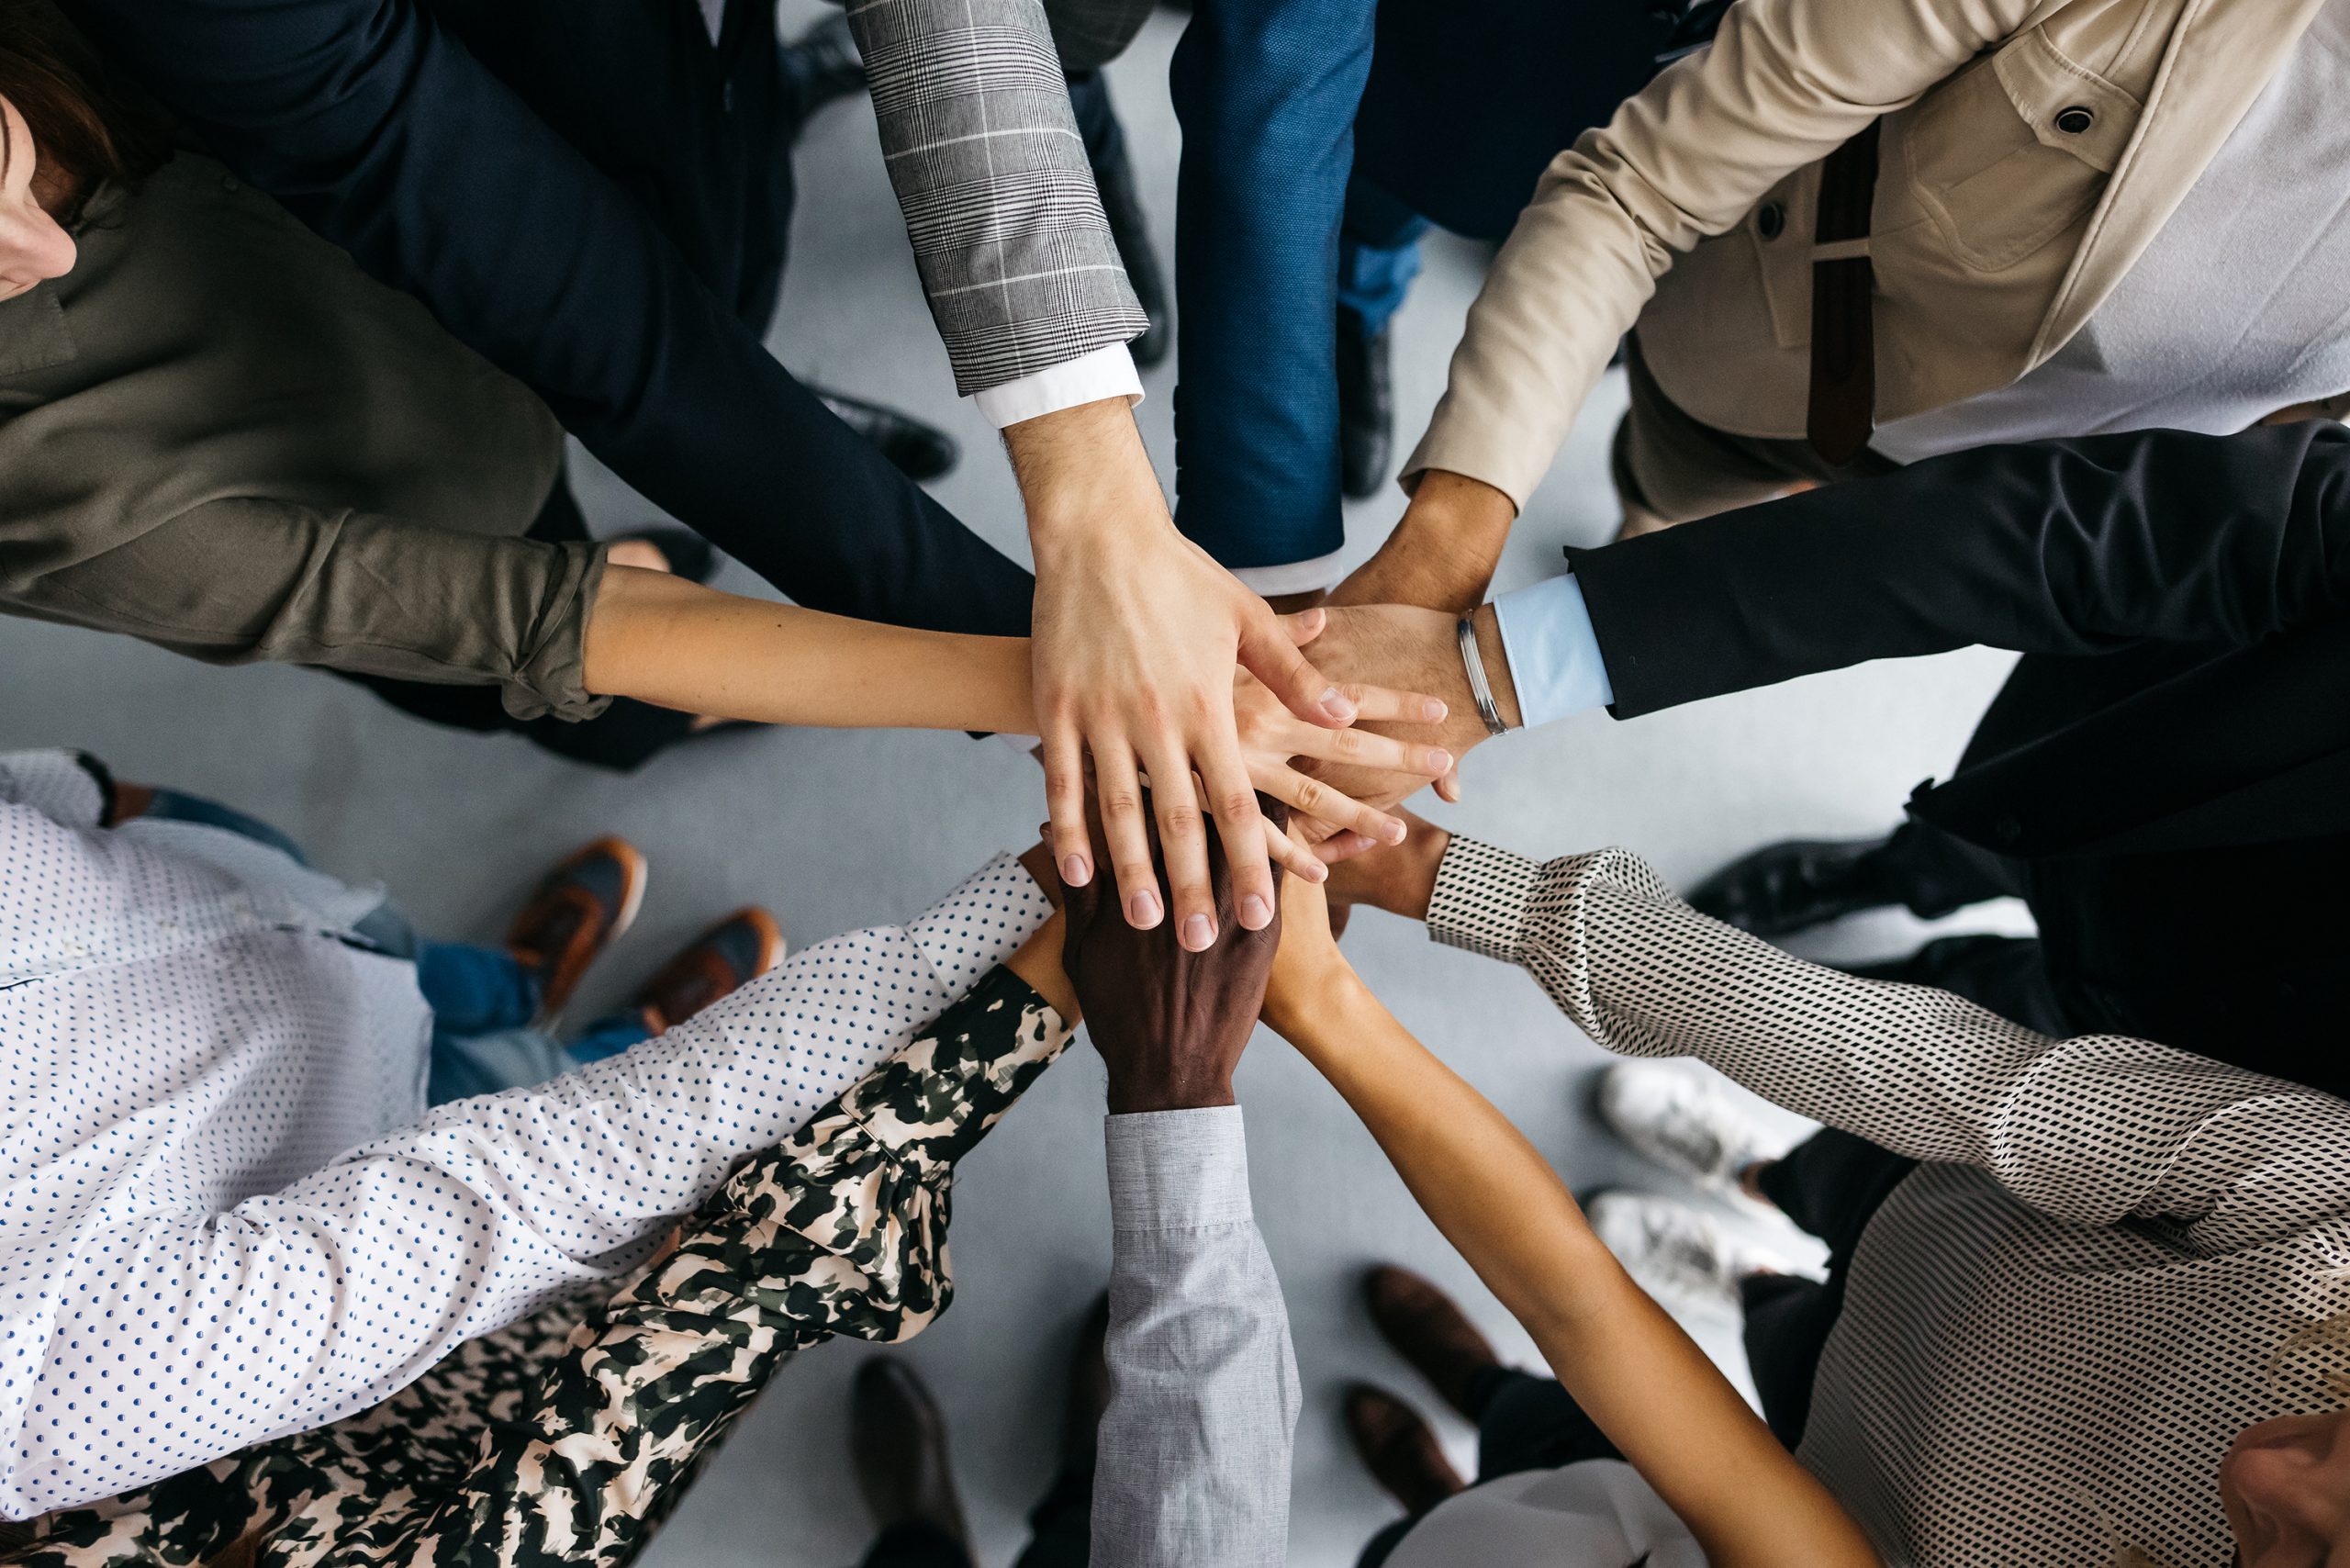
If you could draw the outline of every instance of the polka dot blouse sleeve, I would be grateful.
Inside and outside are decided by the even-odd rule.
[[[0,752],[0,801],[29,807],[69,827],[95,827],[103,822],[109,805],[108,791],[95,763],[75,753],[59,750]]]
[[[656,1234],[707,1196],[742,1156],[778,1142],[894,1050],[1041,924],[1049,909],[1014,861],[1002,857],[909,927],[857,932],[818,945],[662,1037],[541,1087],[445,1105],[281,1190],[219,1213],[153,1214],[125,1192],[120,1223],[84,1227],[76,1254],[45,1273],[46,1335],[19,1314],[9,1331],[38,1342],[0,1348],[1,1510],[18,1518],[114,1495],[269,1439],[343,1417],[412,1381],[454,1345],[526,1316],[554,1297],[631,1267]]]
[[[2257,1244],[2350,1211],[2350,1104],[2321,1093],[2146,1041],[2108,1036],[2053,1040],[1936,989],[1867,980],[1805,961],[1689,909],[1640,859],[1620,849],[1538,863],[1458,837],[1440,868],[1428,918],[1434,938],[1522,965],[1595,1043],[1629,1056],[1698,1058],[1771,1101],[1919,1159],[1979,1167],[2040,1211],[2087,1224],[2109,1224],[2132,1216],[2182,1222],[2188,1245],[2210,1253]]]

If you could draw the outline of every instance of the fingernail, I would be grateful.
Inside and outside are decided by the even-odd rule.
[[[1449,753],[1440,748],[1430,748],[1425,759],[1425,765],[1427,770],[1439,774],[1448,771],[1452,767],[1454,760]]]
[[[1356,715],[1357,711],[1354,704],[1348,701],[1334,685],[1326,689],[1320,699],[1320,705],[1325,712],[1333,718],[1350,722]]]
[[[1238,906],[1238,914],[1241,924],[1246,928],[1253,930],[1261,929],[1270,924],[1271,917],[1271,908],[1262,897],[1251,893],[1241,900]]]
[[[1203,951],[1213,944],[1214,937],[1214,923],[1206,915],[1195,914],[1185,919],[1182,928],[1183,946],[1193,952]]]
[[[1382,834],[1386,842],[1391,845],[1401,843],[1406,835],[1406,826],[1401,820],[1388,822],[1382,828]]]
[[[1330,874],[1329,867],[1317,860],[1308,863],[1303,873],[1308,881],[1318,883],[1326,881]]]
[[[1440,700],[1429,699],[1424,704],[1424,715],[1427,721],[1432,722],[1440,722],[1447,717],[1449,711],[1448,705]]]
[[[1090,879],[1091,868],[1085,857],[1071,854],[1062,858],[1059,868],[1060,876],[1065,885],[1074,887],[1086,885]]]
[[[1156,894],[1148,891],[1142,891],[1130,896],[1126,906],[1129,924],[1138,929],[1154,928],[1161,920],[1161,908]]]

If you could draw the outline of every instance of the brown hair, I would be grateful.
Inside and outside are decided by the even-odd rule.
[[[171,129],[162,113],[109,74],[98,53],[48,0],[0,0],[0,96],[14,106],[30,130],[35,148],[9,147],[10,160],[36,153],[40,161],[36,194],[63,223],[73,224],[91,197],[107,183],[137,181],[160,166],[172,153]]]

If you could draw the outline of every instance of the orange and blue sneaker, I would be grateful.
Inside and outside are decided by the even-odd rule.
[[[543,1025],[557,1017],[597,958],[634,922],[643,900],[647,876],[646,857],[632,845],[616,836],[605,836],[572,854],[548,874],[511,925],[506,938],[507,952],[535,980],[540,994],[539,1022]]]
[[[656,1036],[772,969],[785,956],[786,943],[775,917],[765,909],[748,906],[724,918],[679,952],[640,989],[630,1003],[642,1016],[647,1029]]]

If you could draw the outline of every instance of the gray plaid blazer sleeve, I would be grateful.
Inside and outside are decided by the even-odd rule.
[[[884,153],[929,302],[964,396],[983,391],[1138,335],[1147,324],[1116,252],[1076,126],[1051,26],[1041,0],[849,0],[846,15],[866,62]]]

